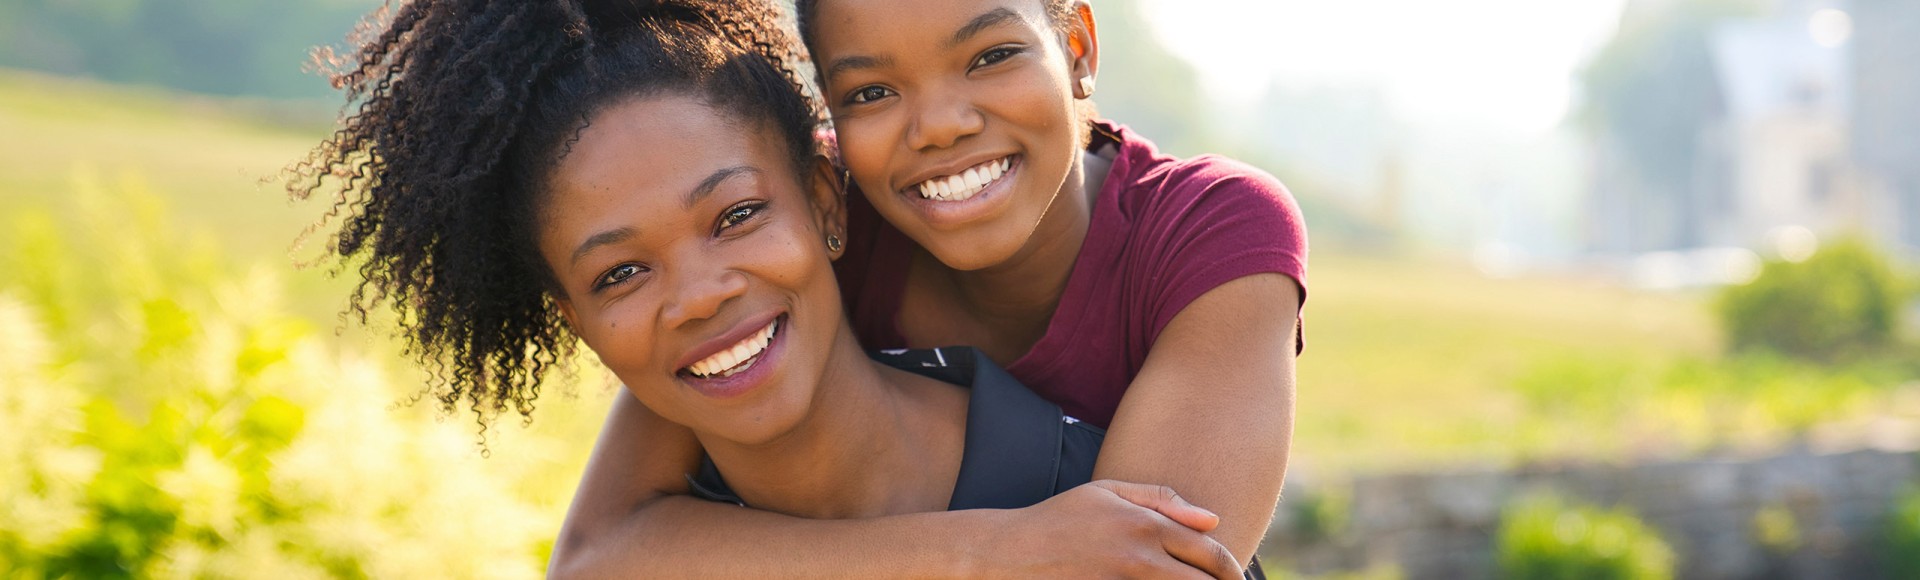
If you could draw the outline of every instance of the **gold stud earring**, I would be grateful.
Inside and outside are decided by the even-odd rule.
[[[1093,77],[1089,76],[1078,79],[1078,85],[1079,93],[1078,98],[1089,98],[1095,93],[1095,81]]]
[[[843,244],[840,238],[836,235],[830,235],[826,239],[828,249],[833,253],[839,253],[843,248]]]

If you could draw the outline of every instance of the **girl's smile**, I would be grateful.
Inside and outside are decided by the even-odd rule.
[[[927,179],[901,193],[908,203],[918,211],[925,222],[935,230],[952,230],[1002,214],[1013,203],[1012,192],[1020,168],[1017,155],[1010,155],[968,167],[963,171]]]

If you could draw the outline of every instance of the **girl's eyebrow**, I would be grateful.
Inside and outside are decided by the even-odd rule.
[[[1001,6],[973,18],[965,25],[959,28],[945,43],[946,48],[956,47],[989,28],[1023,20],[1021,15]],[[891,57],[851,56],[836,59],[826,68],[825,79],[830,80],[841,73],[853,70],[870,69],[893,65],[894,61]]]
[[[894,61],[891,57],[851,56],[837,59],[826,69],[826,79],[830,81],[839,74],[847,71],[878,68],[893,65]]]

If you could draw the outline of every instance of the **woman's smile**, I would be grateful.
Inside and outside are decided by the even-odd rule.
[[[677,375],[681,381],[703,395],[723,399],[740,396],[763,384],[776,371],[782,344],[789,318],[783,313],[756,327],[746,326],[750,331],[745,337],[731,342],[726,341],[740,334],[738,329],[697,349],[694,353],[711,353],[691,364],[682,366]]]

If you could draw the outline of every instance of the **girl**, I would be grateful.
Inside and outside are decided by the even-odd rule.
[[[1257,546],[1279,495],[1291,431],[1293,372],[1305,267],[1305,230],[1292,199],[1275,179],[1256,169],[1222,158],[1173,159],[1121,126],[1091,119],[1084,106],[1097,87],[1099,44],[1092,9],[1084,0],[801,0],[797,8],[847,169],[864,196],[850,198],[848,256],[837,264],[857,332],[870,348],[971,343],[1070,414],[1111,428],[1094,476],[1167,485],[1223,517],[1211,534],[1246,563]],[[910,526],[893,521],[852,522],[833,527],[775,518],[719,521],[679,507],[681,466],[657,458],[687,454],[680,430],[628,401],[617,402],[555,553],[559,569],[619,570],[628,562],[722,554],[773,565],[796,561],[852,573],[867,561],[926,561],[920,541],[948,547],[967,540],[969,513],[949,513]],[[990,544],[982,557],[1010,567],[1084,546],[1070,539],[1035,540],[1018,527],[1021,544]],[[662,550],[667,537],[690,532],[712,539],[685,552]]]
[[[422,1],[401,4],[391,24],[356,55],[357,68],[338,79],[359,104],[342,129],[309,159],[310,179],[292,188],[301,198],[324,185],[322,176],[343,176],[345,221],[332,248],[344,260],[364,259],[355,307],[362,314],[384,302],[398,312],[413,352],[435,367],[443,404],[467,403],[484,417],[509,407],[529,413],[546,367],[565,355],[576,338],[588,345],[648,410],[684,428],[691,454],[666,460],[684,464],[695,495],[792,516],[915,521],[910,514],[946,508],[1023,508],[1089,479],[1100,431],[1063,415],[967,348],[894,354],[886,367],[865,359],[843,315],[829,261],[845,250],[839,175],[813,149],[814,114],[781,67],[793,57],[764,10],[697,0],[622,3]],[[1103,503],[1086,492],[1032,512],[1086,524],[1140,556],[1104,566],[1136,573],[1237,575],[1237,565],[1196,529],[1210,528],[1206,514],[1152,488],[1107,482],[1095,490],[1118,499]],[[703,502],[704,513],[716,518],[755,517],[739,507]],[[755,570],[725,561],[703,561],[702,571],[729,576]],[[663,560],[624,572],[686,572]],[[673,542],[711,541],[690,528]]]

